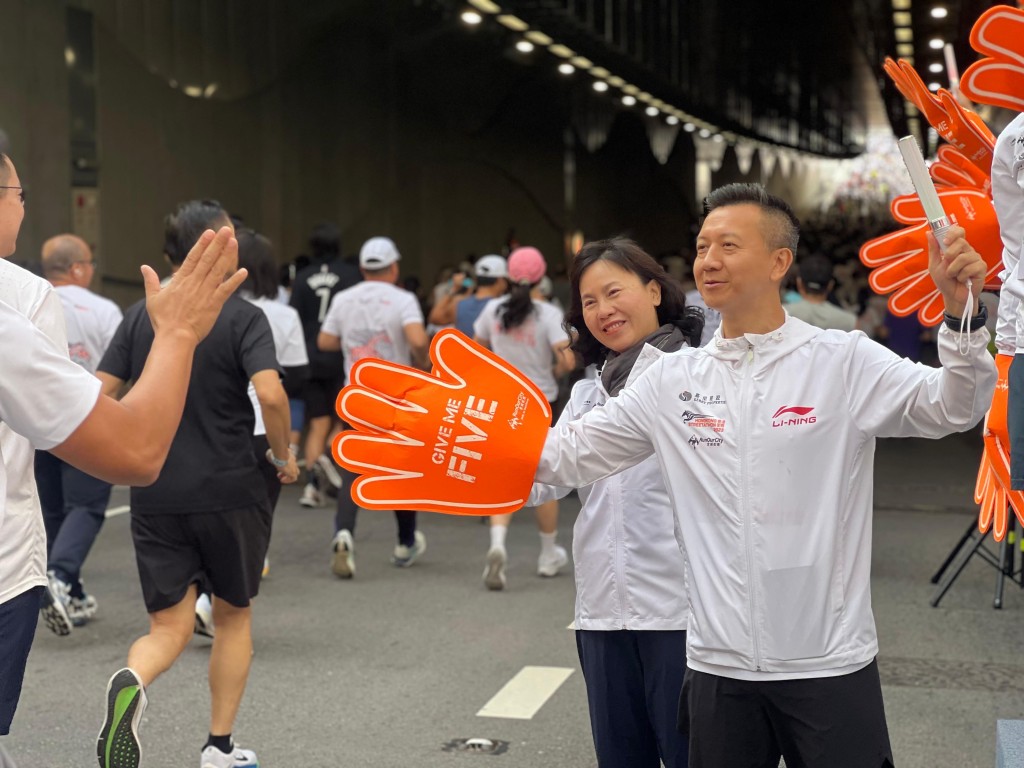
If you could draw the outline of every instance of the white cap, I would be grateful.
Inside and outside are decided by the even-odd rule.
[[[374,237],[367,240],[360,249],[359,259],[360,267],[370,270],[382,269],[399,261],[401,257],[394,242],[388,237]]]
[[[498,255],[485,255],[478,260],[474,267],[475,276],[478,278],[508,278],[508,269],[506,259]]]

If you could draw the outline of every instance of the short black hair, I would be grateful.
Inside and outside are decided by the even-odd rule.
[[[814,294],[826,294],[833,279],[833,266],[831,261],[826,257],[820,254],[811,254],[801,260],[798,269],[799,276],[807,292]]]
[[[243,267],[248,271],[248,275],[241,289],[250,291],[255,298],[277,299],[278,291],[279,275],[273,247],[269,239],[249,228],[242,228],[235,233],[238,244],[238,266]]]
[[[755,183],[733,183],[714,189],[703,201],[704,217],[719,208],[742,204],[755,204],[762,209],[767,226],[762,228],[762,234],[766,243],[770,249],[789,248],[795,257],[799,241],[800,223],[789,204],[781,198],[768,192],[763,185]]]
[[[226,224],[230,221],[227,211],[216,200],[192,200],[180,204],[174,213],[168,215],[165,219],[164,252],[173,265],[181,265],[189,252],[205,230],[214,228],[219,224]]]
[[[0,184],[6,184],[9,179],[12,166],[10,159],[6,154],[0,152]],[[6,192],[9,190],[0,190],[0,192]]]
[[[321,222],[314,227],[309,238],[309,244],[312,258],[316,261],[329,261],[339,256],[341,252],[341,236],[340,229],[334,224],[330,222]]]

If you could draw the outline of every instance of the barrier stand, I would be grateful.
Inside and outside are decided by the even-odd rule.
[[[998,551],[994,552],[985,544],[991,532],[979,533],[976,521],[972,521],[966,532],[952,549],[931,579],[931,583],[939,585],[930,602],[932,607],[938,607],[939,603],[975,554],[998,571],[993,604],[993,609],[1001,609],[1003,605],[1004,587],[1007,579],[1024,590],[1024,538],[1018,534],[1015,516],[1010,513],[1007,532],[1002,542],[998,542]],[[1018,545],[1022,554],[1017,558]]]

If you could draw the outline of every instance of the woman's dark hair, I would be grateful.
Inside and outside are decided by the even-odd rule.
[[[257,298],[275,299],[278,294],[279,273],[272,244],[268,239],[249,228],[244,228],[235,233],[238,244],[238,266],[247,269],[248,275],[241,288],[250,292]]]
[[[192,200],[179,205],[175,212],[165,217],[164,252],[173,265],[181,265],[192,248],[205,230],[228,224],[230,220],[228,214],[218,201],[210,200]]]
[[[508,292],[508,300],[499,307],[497,311],[502,324],[502,328],[507,332],[521,326],[531,314],[535,311],[531,294],[531,290],[537,284],[513,283]]]
[[[661,265],[633,241],[625,238],[612,238],[586,243],[573,259],[570,269],[571,301],[564,325],[571,336],[576,336],[571,348],[583,359],[585,365],[602,362],[610,351],[591,334],[584,321],[580,285],[583,273],[596,262],[606,260],[638,276],[644,285],[653,279],[661,288],[661,302],[656,309],[659,325],[673,324],[681,330],[690,346],[699,346],[704,324],[703,312],[699,308],[686,306],[685,292],[681,284],[667,273]]]
[[[310,236],[309,241],[311,256],[314,261],[329,261],[338,257],[341,252],[341,236],[340,229],[334,224],[330,222],[322,222],[315,226]]]

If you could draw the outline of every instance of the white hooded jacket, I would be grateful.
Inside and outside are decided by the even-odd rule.
[[[657,460],[651,457],[628,469],[580,489],[581,509],[573,529],[573,558],[576,584],[575,627],[582,630],[686,630],[689,611],[685,579],[685,564],[673,510]],[[561,426],[606,403],[610,398],[599,377],[577,382],[557,425]],[[645,344],[633,366],[626,383],[627,388],[665,352]],[[535,483],[527,506],[566,496],[567,489]]]
[[[688,665],[695,670],[739,679],[770,680],[833,676],[854,672],[877,655],[877,636],[869,597],[875,437],[938,437],[975,426],[989,407],[996,377],[985,328],[970,334],[967,355],[957,353],[955,335],[943,325],[938,332],[941,370],[911,363],[857,332],[825,331],[789,317],[772,333],[724,339],[720,330],[707,346],[665,355],[630,387],[581,419],[550,430],[535,481],[579,488],[620,471],[654,454],[665,478],[685,547],[691,611],[687,647]]]

